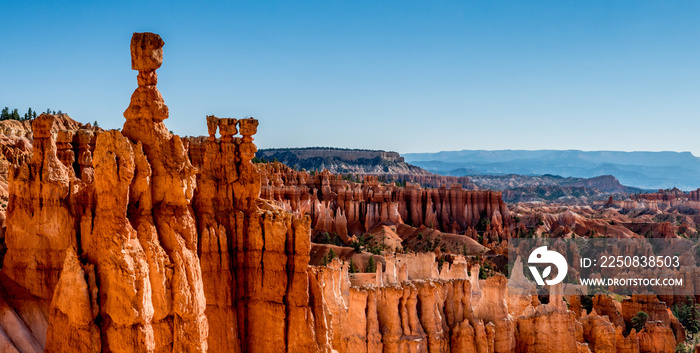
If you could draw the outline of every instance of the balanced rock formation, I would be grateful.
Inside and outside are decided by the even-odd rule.
[[[139,70],[137,89],[125,114],[124,132],[112,131],[94,134],[87,131],[69,132],[59,131],[55,137],[51,130],[56,126],[56,117],[44,114],[33,122],[33,155],[31,161],[13,168],[10,177],[10,201],[6,236],[8,249],[2,272],[41,302],[50,300],[49,328],[45,343],[47,351],[106,351],[136,352],[179,351],[202,352],[207,350],[208,327],[205,312],[206,306],[197,245],[198,238],[191,206],[195,182],[195,169],[191,165],[181,140],[169,133],[161,121],[167,117],[167,110],[157,90],[155,69],[160,67],[163,41],[156,34],[142,33],[132,37],[132,68]],[[59,334],[70,329],[71,335]],[[80,152],[77,159],[73,151]]]

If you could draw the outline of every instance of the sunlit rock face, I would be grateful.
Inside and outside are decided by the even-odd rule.
[[[507,239],[510,235],[510,227],[513,221],[507,206],[502,200],[500,192],[467,190],[458,184],[443,185],[439,188],[423,188],[416,184],[409,183],[404,187],[379,182],[375,176],[365,176],[362,183],[344,179],[342,175],[336,175],[323,171],[313,175],[304,171],[296,171],[277,163],[262,165],[262,197],[276,202],[280,206],[296,212],[308,214],[312,217],[312,226],[315,231],[335,233],[345,241],[352,235],[360,235],[383,223],[408,224],[417,227],[423,226],[447,232],[464,234],[472,231],[482,218],[489,221],[489,236],[496,240]]]

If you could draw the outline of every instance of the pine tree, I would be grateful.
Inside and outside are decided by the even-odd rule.
[[[643,311],[639,311],[636,315],[636,316],[631,319],[631,321],[633,328],[635,328],[637,332],[640,332],[644,327],[649,317],[647,313]]]
[[[368,273],[372,273],[376,272],[376,267],[377,269],[376,263],[373,257],[371,256],[370,255],[368,262],[368,264],[366,272]]]
[[[0,120],[5,120],[10,119],[9,107],[5,107],[0,113]]]
[[[349,268],[349,273],[357,273],[358,271],[356,265],[355,266],[354,262],[352,258],[350,259]]]
[[[17,108],[13,109],[13,110],[11,114],[11,119],[16,120],[20,120],[21,118],[20,114],[19,113]]]
[[[29,106],[27,113],[26,112],[22,120],[27,120],[32,119],[33,114],[33,110]]]

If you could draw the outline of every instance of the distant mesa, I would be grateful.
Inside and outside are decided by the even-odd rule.
[[[317,168],[319,163],[323,164],[331,173],[354,172],[372,173],[407,172],[425,175],[431,174],[422,169],[406,163],[399,153],[390,151],[359,149],[349,149],[326,147],[311,147],[307,148],[289,148],[261,149],[255,156],[269,160],[274,158],[292,167],[303,168],[308,165],[312,170]]]
[[[469,178],[437,175],[429,172],[417,166],[406,163],[403,157],[396,152],[378,150],[356,149],[347,149],[327,147],[310,147],[306,148],[287,148],[261,149],[256,154],[256,161],[278,161],[296,170],[319,171],[327,170],[334,174],[352,174],[358,177],[366,175],[372,175],[386,181],[413,182],[425,187],[438,187],[445,185],[459,184],[466,189],[476,189],[475,185],[470,182]]]

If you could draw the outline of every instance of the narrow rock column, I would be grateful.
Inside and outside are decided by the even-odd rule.
[[[131,98],[131,103],[124,113],[126,120],[121,133],[134,143],[142,147],[145,160],[136,165],[136,174],[152,175],[133,185],[129,208],[130,216],[138,225],[138,239],[151,251],[149,267],[154,275],[151,280],[154,293],[163,297],[158,303],[167,305],[161,308],[156,308],[155,319],[167,318],[172,321],[172,332],[164,322],[154,329],[156,341],[172,342],[173,351],[202,352],[207,350],[208,323],[205,314],[206,305],[200,263],[197,255],[198,237],[191,202],[196,184],[196,169],[192,166],[185,148],[179,136],[171,134],[163,123],[170,113],[157,87],[157,75],[155,71],[162,63],[164,41],[155,33],[134,33],[131,43],[132,69],[140,71],[137,77],[138,86]],[[163,259],[163,250],[167,258]]]

